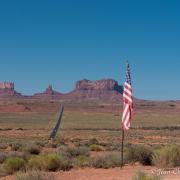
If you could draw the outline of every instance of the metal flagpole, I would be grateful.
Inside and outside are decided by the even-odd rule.
[[[123,157],[124,159],[123,155],[124,157],[124,130],[122,125],[122,136],[121,149],[121,168],[122,168],[124,164],[123,160],[124,161]]]
[[[133,106],[132,90],[131,83],[131,79],[129,65],[127,61],[126,66],[126,79],[124,84],[123,99],[123,104],[124,102],[123,106],[122,121],[122,142],[121,157],[122,163],[121,161],[121,166],[122,168],[124,163],[123,161],[124,145],[124,136],[125,132],[123,131],[128,130],[129,130],[131,121],[132,120]]]

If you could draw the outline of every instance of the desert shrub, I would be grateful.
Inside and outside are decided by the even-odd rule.
[[[12,152],[5,152],[7,153],[3,152],[0,152],[0,161],[1,165],[7,158],[13,157],[17,157],[21,158],[25,160],[28,160],[29,156],[28,158],[28,155],[24,152],[10,151]]]
[[[150,176],[146,175],[143,171],[137,171],[133,177],[132,180],[161,180],[161,177],[159,176],[154,175]]]
[[[100,156],[93,158],[92,157],[91,165],[92,167],[99,168],[103,168],[107,169],[108,168],[119,167],[121,164],[120,154],[116,153],[113,153],[111,154]]]
[[[58,161],[57,161],[59,165],[59,169],[62,170],[68,170],[72,168],[72,164],[68,158],[62,155],[52,154],[51,153],[48,157],[49,167],[51,167],[51,161],[53,163],[55,158],[55,161],[57,157],[58,159]]]
[[[31,154],[36,154],[36,155],[40,153],[41,149],[40,150],[40,146],[33,144],[32,145],[28,145],[26,148],[26,151],[30,153]]]
[[[46,164],[46,169],[50,171],[54,171],[58,169],[65,170],[68,168],[68,162],[62,157],[56,154],[49,154],[47,155]]]
[[[10,157],[8,158],[7,158],[3,164],[3,169],[4,167],[5,172],[12,174],[14,172],[24,168],[25,167],[25,163],[24,159],[17,157]]]
[[[51,171],[55,171],[59,169],[60,170],[69,170],[72,166],[71,167],[71,162],[66,158],[61,155],[53,153],[49,153],[51,154],[44,154],[36,156],[34,156],[29,160],[28,165],[31,169],[47,170]]]
[[[74,166],[77,167],[86,167],[90,166],[90,158],[86,156],[82,155],[80,155],[76,157],[74,161]]]
[[[7,153],[7,157],[17,157],[21,158],[25,160],[28,160],[29,158],[29,154],[25,152],[22,152],[12,151]]]
[[[172,145],[170,146],[166,146],[161,148],[157,150],[153,153],[153,156],[152,160],[154,165],[161,167],[173,167],[180,166],[180,147],[176,145]]]
[[[93,151],[103,151],[103,148],[101,146],[94,144],[93,144],[89,146],[90,150]]]
[[[1,164],[5,161],[7,157],[7,153],[1,152],[0,153],[0,162]]]
[[[16,174],[14,179],[17,180],[55,180],[55,177],[51,174],[46,173],[41,171],[34,171],[36,170],[33,171],[19,172]]]
[[[132,145],[128,147],[125,152],[125,161],[128,163],[132,163],[139,162],[144,165],[151,165],[152,163],[152,153],[153,153],[151,148],[146,146],[138,145],[132,146]]]
[[[28,163],[28,167],[31,169],[33,169],[37,170],[38,169],[39,170],[43,170],[45,166],[44,163],[45,165],[45,161],[43,156],[41,155],[37,155],[39,156],[33,156],[29,159]]]
[[[74,157],[82,155],[87,156],[89,156],[90,153],[88,148],[86,147],[79,147],[77,148],[67,148],[66,152],[68,157]]]
[[[14,143],[12,143],[11,146],[11,150],[14,151],[22,151],[24,145],[22,143],[16,142]]]

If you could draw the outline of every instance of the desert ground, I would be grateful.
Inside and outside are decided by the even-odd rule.
[[[107,104],[103,103],[99,104],[89,103],[64,103],[65,109],[60,129],[57,136],[58,142],[62,142],[69,147],[73,147],[91,140],[96,140],[101,149],[97,151],[95,150],[90,151],[90,156],[94,157],[113,152],[121,152],[121,131],[120,126],[122,106],[117,104]],[[0,112],[0,144],[1,142],[0,151],[8,153],[8,152],[12,151],[12,144],[17,143],[28,144],[36,142],[40,143],[49,144],[48,137],[57,117],[57,113],[59,108],[59,103],[55,102],[38,102],[16,101],[12,102],[0,102]],[[135,115],[132,123],[132,127],[129,131],[125,133],[125,147],[132,145],[146,145],[150,147],[156,147],[171,144],[180,145],[180,103],[175,101],[161,102],[150,102],[142,101],[135,104]],[[152,174],[152,169],[158,169],[158,167],[152,166],[143,166],[137,163],[132,164],[126,164],[122,169],[119,167],[105,169],[101,168],[96,168],[98,169],[88,167],[74,168],[68,171],[60,171],[54,172],[55,178],[63,180],[67,179],[72,180],[92,180],[100,179],[104,180],[127,179],[131,179],[136,171],[140,169],[148,174]],[[54,146],[45,146],[41,147],[41,152],[56,152],[60,145]],[[180,179],[180,174],[171,174],[163,175],[163,179],[171,180]],[[14,176],[7,176],[1,172],[1,178],[6,179],[13,179]]]
[[[153,170],[157,168],[149,166],[133,165],[135,166],[126,166],[121,169],[121,168],[102,169],[94,169],[90,168],[80,169],[74,169],[70,171],[66,172],[58,172],[52,173],[55,177],[56,180],[100,180],[98,179],[105,180],[125,180],[123,179],[131,180],[134,175],[134,172],[143,169],[146,173],[151,175]],[[180,175],[176,174],[168,174],[168,171],[167,174],[160,176],[165,180],[179,180],[180,176]],[[13,180],[14,177],[12,176],[7,176],[3,178],[1,179],[3,180]],[[172,170],[171,170],[172,172],[174,171]]]

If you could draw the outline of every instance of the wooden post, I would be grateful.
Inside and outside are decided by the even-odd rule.
[[[123,158],[124,154],[124,130],[122,126],[122,136],[121,149],[121,168],[122,168],[124,164],[123,160],[124,162],[124,156]]]

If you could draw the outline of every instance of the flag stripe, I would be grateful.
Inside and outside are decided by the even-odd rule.
[[[128,130],[130,128],[130,124],[132,119],[133,109],[133,100],[132,95],[131,80],[130,75],[129,64],[127,64],[126,71],[126,80],[124,84],[123,100],[124,104],[123,112],[122,117],[122,125],[124,130]]]
[[[124,84],[126,88],[127,88],[131,89],[131,85],[126,82]]]
[[[132,92],[128,89],[124,89],[124,91],[127,95],[131,96]]]
[[[129,102],[130,105],[132,103],[132,99],[131,96],[129,96],[125,91],[123,95],[123,96],[125,100]]]

